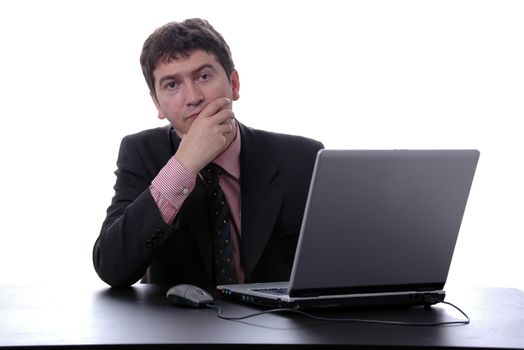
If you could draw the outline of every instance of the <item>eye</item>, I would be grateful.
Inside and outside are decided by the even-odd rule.
[[[209,80],[208,79],[212,76],[208,73],[202,73],[200,76],[200,80],[203,81]]]
[[[178,85],[176,82],[172,81],[170,83],[169,81],[166,85],[167,88],[171,89],[175,89]]]

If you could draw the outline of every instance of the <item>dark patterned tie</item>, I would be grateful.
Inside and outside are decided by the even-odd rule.
[[[233,250],[231,239],[231,226],[230,222],[231,218],[230,211],[223,191],[219,184],[219,179],[222,173],[222,168],[214,163],[209,163],[201,172],[203,179],[208,191],[209,212],[214,243],[214,263],[215,281],[217,285],[228,284],[234,283]]]

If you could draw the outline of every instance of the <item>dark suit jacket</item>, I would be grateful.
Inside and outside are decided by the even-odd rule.
[[[138,281],[169,284],[188,283],[208,288],[213,288],[212,243],[203,183],[198,180],[194,190],[185,201],[172,225],[165,224],[148,188],[153,179],[176,151],[180,141],[173,129],[167,126],[127,136],[122,140],[117,163],[115,193],[93,250],[93,260],[95,268],[101,279],[112,286],[128,286]],[[321,143],[306,138],[255,130],[239,124],[242,137],[240,158],[241,176],[241,228],[240,251],[247,282],[276,281],[288,280],[290,274],[316,153],[323,147]]]

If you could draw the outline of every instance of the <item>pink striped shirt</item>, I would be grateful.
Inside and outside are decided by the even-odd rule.
[[[220,178],[220,185],[223,190],[227,200],[232,218],[231,227],[234,261],[236,277],[238,283],[244,283],[245,277],[243,266],[241,261],[240,252],[239,241],[241,233],[241,207],[240,184],[240,153],[241,137],[239,128],[237,123],[236,136],[228,148],[215,158],[213,162],[221,166],[225,170]],[[152,195],[159,208],[163,220],[168,224],[173,222],[179,210],[184,202],[194,189],[196,184],[196,178],[188,171],[173,157],[172,157],[161,170],[152,182],[150,189]]]

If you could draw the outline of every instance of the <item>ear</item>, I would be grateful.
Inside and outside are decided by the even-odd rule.
[[[161,120],[166,118],[166,117],[162,112],[157,98],[155,94],[151,91],[150,90],[150,95],[155,106],[158,112],[158,118],[161,119]]]
[[[240,96],[239,94],[240,84],[239,79],[239,75],[237,70],[233,70],[231,74],[231,78],[230,78],[232,90],[232,100],[234,101],[238,100]]]

